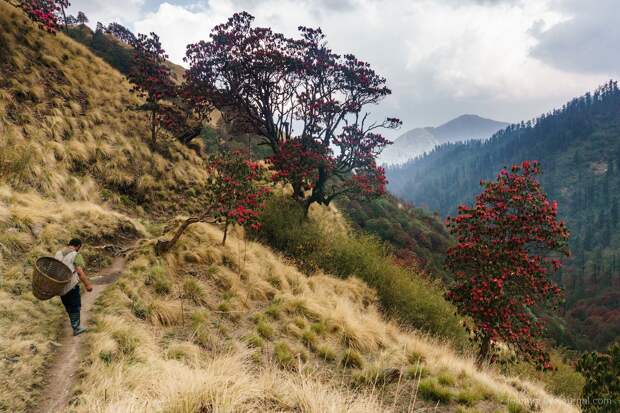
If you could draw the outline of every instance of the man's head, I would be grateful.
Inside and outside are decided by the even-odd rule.
[[[82,245],[82,241],[80,239],[76,238],[72,239],[71,239],[68,245],[71,247],[73,247],[78,252]]]

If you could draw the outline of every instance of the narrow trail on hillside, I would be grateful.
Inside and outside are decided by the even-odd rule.
[[[70,401],[81,359],[83,342],[88,332],[76,337],[72,336],[70,324],[66,321],[60,340],[60,345],[47,372],[46,385],[41,394],[38,405],[34,411],[38,413],[57,413],[69,411],[68,405]],[[95,302],[102,292],[122,274],[125,268],[127,250],[114,258],[110,266],[103,269],[91,278],[93,290],[87,293],[81,285],[82,293],[81,324],[87,327],[91,316],[91,311]]]

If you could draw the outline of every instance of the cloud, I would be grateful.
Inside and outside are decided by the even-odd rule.
[[[586,2],[579,0],[570,0],[558,4],[559,9],[569,17],[545,30],[541,30],[535,27],[533,31],[539,43],[532,48],[531,55],[562,70],[592,73],[620,73],[620,53],[618,53],[618,46],[620,39],[620,26],[618,22],[619,12],[617,0],[598,0],[594,2]]]
[[[209,37],[210,30],[214,25],[224,22],[235,12],[246,10],[255,16],[257,25],[271,27],[290,36],[296,35],[298,25],[321,27],[326,34],[330,46],[338,53],[352,53],[371,63],[376,70],[387,78],[393,94],[373,110],[377,117],[396,116],[404,120],[404,129],[428,125],[436,125],[464,113],[471,113],[506,121],[517,121],[530,118],[560,105],[571,98],[594,88],[608,78],[607,74],[573,70],[565,64],[558,64],[557,47],[551,47],[551,35],[569,21],[576,6],[551,0],[236,0],[195,1],[189,0],[125,0],[142,8],[130,26],[137,32],[157,32],[173,61],[182,64],[186,45]],[[580,14],[596,6],[581,6]],[[92,3],[109,4],[101,0],[97,0]],[[606,31],[614,25],[605,23]]]
[[[131,25],[132,22],[140,18],[143,14],[143,9],[146,4],[146,0],[96,0],[94,1],[75,2],[69,9],[70,13],[75,14],[79,11],[83,11],[87,15],[90,20],[90,24],[93,26],[99,21],[105,24],[112,22],[117,22],[126,25]]]

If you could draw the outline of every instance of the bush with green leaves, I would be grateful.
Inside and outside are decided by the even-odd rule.
[[[301,268],[310,273],[318,269],[342,277],[357,276],[377,291],[381,306],[386,314],[397,317],[400,321],[410,326],[450,340],[458,348],[465,347],[468,340],[464,329],[454,307],[443,298],[443,292],[440,286],[422,277],[415,272],[397,265],[382,243],[374,237],[360,233],[345,231],[332,231],[328,233],[314,220],[304,217],[304,212],[295,201],[281,197],[274,197],[268,201],[262,216],[262,226],[258,236],[264,241],[296,261]]]
[[[609,347],[607,353],[597,353],[593,352],[583,355],[577,365],[578,371],[582,373],[586,380],[582,396],[582,402],[581,406],[584,413],[616,413],[620,411],[620,343],[616,343]]]

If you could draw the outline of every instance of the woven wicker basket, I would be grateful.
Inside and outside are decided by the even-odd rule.
[[[37,260],[34,267],[32,282],[33,295],[40,300],[47,300],[61,293],[67,284],[71,280],[72,272],[64,263],[54,258],[48,257],[42,257]]]

